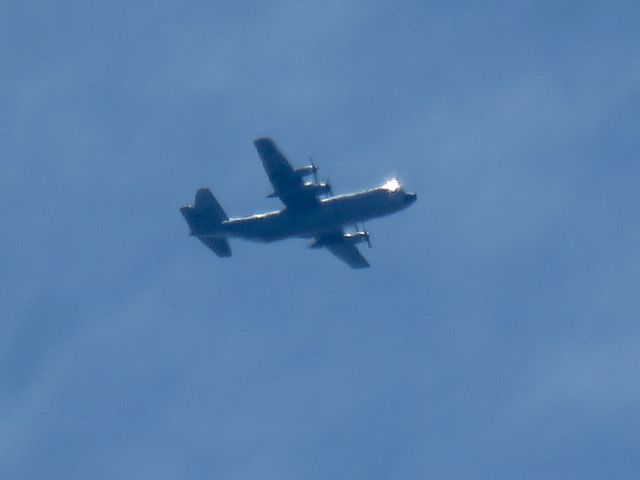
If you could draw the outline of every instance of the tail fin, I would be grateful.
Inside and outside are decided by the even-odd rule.
[[[228,217],[220,205],[207,187],[197,190],[193,206],[186,206],[181,208],[180,211],[187,222],[193,235],[206,233],[210,233],[216,230],[222,222],[228,219]]]
[[[197,236],[208,233],[214,233],[219,227],[221,223],[229,218],[208,188],[201,188],[196,193],[193,206],[186,206],[181,208],[180,211],[190,227],[192,235]],[[218,256],[227,257],[231,255],[231,251],[228,242],[225,238],[206,238],[199,238],[204,244],[215,252]]]
[[[200,188],[195,195],[194,206],[196,210],[215,219],[216,223],[221,223],[229,218],[208,188]]]

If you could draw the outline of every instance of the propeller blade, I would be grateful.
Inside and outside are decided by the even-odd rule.
[[[312,167],[312,170],[314,178],[314,181],[317,185],[318,181],[317,172],[318,169],[313,161],[312,157],[311,159],[310,157],[310,163]]]
[[[368,248],[372,248],[372,245],[370,239],[370,235],[365,226],[363,222],[362,224],[362,228],[364,235],[365,233],[365,238],[368,245]]]

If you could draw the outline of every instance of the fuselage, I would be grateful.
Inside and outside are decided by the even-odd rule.
[[[401,187],[394,190],[382,187],[370,190],[322,199],[317,204],[304,208],[292,210],[288,208],[277,211],[243,217],[230,218],[210,232],[203,232],[198,236],[207,237],[233,237],[264,242],[269,242],[292,237],[316,237],[324,233],[394,213],[408,207],[417,199],[414,193],[406,193]]]

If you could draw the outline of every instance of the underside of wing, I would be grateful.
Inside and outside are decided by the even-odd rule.
[[[231,251],[229,243],[225,238],[219,238],[199,237],[199,240],[210,249],[215,252],[217,256],[222,257],[231,257]]]
[[[352,268],[356,269],[367,268],[370,266],[366,259],[362,255],[356,246],[356,245],[344,242],[340,243],[335,243],[327,246],[329,251],[338,258],[346,263]]]
[[[293,168],[289,162],[273,141],[271,138],[258,138],[253,142],[263,163],[266,172],[275,189],[279,186],[286,186],[287,182],[297,183],[295,181],[300,179],[294,172]]]
[[[294,208],[305,208],[319,204],[316,193],[306,189],[302,176],[297,173],[286,158],[270,138],[258,138],[254,143],[274,191],[274,195],[280,198],[287,207]]]

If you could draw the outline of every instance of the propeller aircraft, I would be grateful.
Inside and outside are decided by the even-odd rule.
[[[370,266],[356,246],[360,243],[366,243],[371,248],[370,235],[362,222],[395,213],[412,205],[417,199],[416,193],[407,193],[396,178],[392,178],[379,187],[353,193],[334,196],[330,182],[318,182],[317,173],[318,169],[314,162],[302,167],[294,168],[270,138],[258,138],[254,143],[273,189],[268,198],[278,197],[286,206],[281,210],[241,217],[229,218],[209,189],[201,188],[196,192],[193,204],[182,207],[180,211],[190,228],[190,235],[194,236],[220,257],[231,257],[229,238],[239,238],[253,241],[268,242],[294,237],[314,239],[309,248],[325,248],[352,268],[366,268]],[[347,234],[344,229],[354,226],[356,231]],[[313,175],[314,182],[304,180]]]

